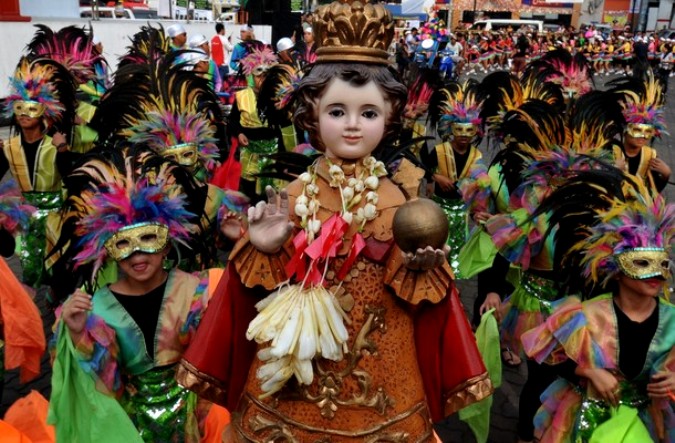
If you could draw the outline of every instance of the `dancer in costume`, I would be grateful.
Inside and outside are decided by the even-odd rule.
[[[619,107],[611,94],[591,93],[578,98],[571,103],[565,118],[543,103],[530,103],[506,114],[500,129],[512,139],[506,149],[512,153],[501,166],[508,172],[505,180],[520,184],[511,192],[507,213],[494,216],[487,220],[486,229],[500,253],[511,263],[522,269],[515,288],[504,309],[505,313],[501,326],[502,345],[519,355],[521,350],[520,337],[523,332],[541,324],[550,313],[553,302],[561,296],[556,289],[558,276],[553,264],[554,248],[551,237],[545,235],[553,226],[549,224],[547,213],[533,216],[540,202],[557,186],[580,171],[608,167],[605,162],[611,159],[611,146],[616,143],[620,127]],[[528,378],[520,395],[518,434],[521,441],[531,441],[533,437],[533,417],[540,404],[538,397],[556,376],[555,370],[528,360]],[[617,113],[612,117],[608,114],[608,110]]]
[[[62,177],[71,170],[72,159],[68,149],[67,135],[72,127],[75,111],[75,85],[72,75],[61,65],[49,59],[38,59],[31,62],[27,58],[22,58],[10,83],[11,92],[5,104],[5,114],[12,117],[12,132],[8,141],[0,141],[0,177],[9,169],[29,204],[37,208],[31,219],[30,227],[19,239],[19,255],[23,271],[23,281],[30,286],[39,286],[44,280],[44,258],[48,245],[49,231],[57,232],[58,218],[56,212],[61,206]]]
[[[71,272],[77,272],[80,265],[90,265],[92,279],[107,258],[115,260],[124,276],[91,294],[76,289],[57,313],[54,362],[49,420],[56,427],[57,441],[95,442],[116,436],[118,441],[182,441],[186,442],[219,441],[227,412],[200,399],[175,383],[175,366],[193,336],[221,273],[213,270],[191,275],[175,269],[165,270],[162,264],[173,242],[184,242],[196,228],[189,222],[193,215],[185,209],[190,198],[190,177],[178,166],[144,148],[137,147],[91,155],[73,172],[80,177],[80,188],[71,190],[65,206],[77,208],[66,215],[76,224],[75,236],[70,239]],[[107,179],[103,184],[95,174],[105,174]]]
[[[523,168],[523,156],[511,149],[501,149],[496,153],[492,162],[489,166],[484,165],[481,159],[475,162],[466,179],[461,181],[459,188],[463,198],[468,205],[476,226],[471,233],[467,246],[463,249],[459,267],[467,278],[477,274],[477,294],[474,304],[474,312],[473,323],[477,326],[483,313],[494,307],[496,319],[501,320],[500,302],[514,290],[512,284],[505,280],[510,264],[502,255],[496,254],[493,259],[484,255],[484,251],[479,246],[481,241],[492,243],[485,229],[485,223],[492,215],[508,213],[509,209],[509,196],[518,187],[520,174]],[[480,118],[487,123],[489,142],[500,148],[512,137],[501,124],[509,111],[514,111],[522,106],[535,112],[539,112],[539,106],[562,113],[564,105],[561,87],[555,84],[544,82],[537,73],[531,71],[519,80],[517,76],[504,72],[496,72],[486,77],[479,87],[482,103]],[[513,366],[520,364],[520,357],[505,344],[502,351],[502,357],[505,364]],[[524,136],[528,131],[517,125],[511,130]],[[542,101],[549,105],[539,105]]]
[[[118,69],[115,84],[104,96],[92,121],[100,135],[100,142],[113,146],[120,141],[127,139],[133,143],[145,143],[162,156],[183,166],[199,181],[201,199],[190,201],[190,210],[196,218],[191,221],[200,227],[199,234],[212,241],[199,241],[187,249],[177,247],[172,255],[182,270],[192,271],[214,266],[218,262],[216,248],[218,242],[212,240],[218,235],[218,227],[225,217],[233,215],[241,220],[247,199],[244,195],[235,191],[225,191],[209,183],[218,164],[219,154],[226,150],[225,131],[218,99],[207,80],[190,71],[184,70],[182,65],[176,62],[184,53],[178,51],[165,55],[147,55],[147,61],[128,63]],[[238,240],[241,234],[238,230],[233,239],[220,239],[224,242]]]
[[[470,170],[482,156],[477,146],[482,135],[482,121],[480,117],[480,102],[478,98],[478,82],[472,81],[462,85],[456,82],[447,83],[439,92],[439,97],[431,100],[439,105],[430,107],[430,115],[439,135],[443,141],[430,152],[422,152],[422,162],[428,169],[433,171],[433,189],[430,193],[432,197],[443,209],[447,216],[450,229],[447,244],[451,247],[448,259],[456,278],[462,278],[459,269],[458,254],[468,237],[468,219],[469,215],[458,189],[458,182],[469,177]]]
[[[380,5],[336,2],[318,9],[313,25],[319,41],[316,64],[299,84],[296,119],[323,155],[279,196],[268,187],[268,200],[251,209],[249,234],[232,252],[227,292],[218,293],[202,324],[193,346],[186,354],[178,377],[181,383],[200,392],[208,392],[233,411],[233,424],[226,441],[267,441],[281,438],[297,441],[329,440],[336,442],[392,441],[404,437],[417,441],[434,441],[431,423],[491,394],[491,386],[454,286],[444,250],[430,247],[405,254],[394,243],[391,224],[395,211],[416,193],[422,174],[405,177],[400,167],[394,180],[388,178],[384,165],[370,155],[377,147],[389,144],[400,124],[398,120],[407,92],[386,59],[394,29],[390,13]],[[349,23],[358,16],[365,22],[338,35],[333,22]]]
[[[544,204],[559,225],[555,243],[564,250],[556,261],[568,293],[581,295],[584,301],[572,296],[559,303],[545,323],[523,334],[522,339],[527,354],[538,361],[565,368],[562,374],[542,395],[543,404],[535,418],[536,434],[541,442],[598,441],[675,442],[675,309],[663,295],[670,278],[670,254],[675,227],[675,206],[666,204],[662,197],[652,194],[642,183],[619,176],[617,181],[591,171],[558,189]],[[585,228],[577,229],[581,222]]]
[[[105,82],[105,74],[106,62],[102,55],[95,47],[93,40],[93,31],[86,32],[84,28],[73,26],[67,26],[56,32],[44,25],[35,25],[38,29],[33,38],[27,46],[27,56],[30,61],[39,58],[48,58],[61,64],[72,74],[76,81],[77,93],[77,110],[72,133],[66,133],[69,149],[74,152],[83,153],[91,149],[97,137],[96,133],[88,124],[93,116],[96,109],[96,105],[107,86]]]
[[[620,98],[626,125],[625,126],[623,144],[615,148],[614,153],[616,164],[625,171],[640,178],[653,190],[661,193],[667,184],[671,174],[671,169],[665,161],[657,157],[657,151],[648,145],[655,137],[659,137],[663,134],[667,135],[663,108],[665,97],[659,82],[651,73],[646,80],[636,79],[618,79],[610,83],[610,91],[617,93]]]
[[[252,49],[250,54],[241,60],[242,70],[249,80],[249,87],[235,92],[235,101],[228,119],[228,132],[238,143],[242,171],[241,175],[240,190],[250,198],[260,198],[266,185],[279,186],[269,179],[259,178],[255,175],[262,171],[271,161],[265,156],[278,152],[278,138],[274,127],[260,119],[257,101],[257,96],[264,81],[268,70],[277,63],[277,58],[268,46],[257,49]]]
[[[293,152],[295,148],[305,142],[302,132],[296,128],[292,121],[292,95],[303,76],[303,72],[295,65],[288,63],[279,63],[271,67],[266,74],[257,96],[257,105],[260,119],[274,128],[278,134],[278,152]]]

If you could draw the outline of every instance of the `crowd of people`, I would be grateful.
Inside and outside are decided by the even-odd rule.
[[[408,62],[412,45],[422,45],[414,30],[398,38],[395,64],[390,57],[395,28],[384,6],[353,1],[321,6],[292,34],[271,45],[256,39],[251,25],[241,26],[240,41],[233,45],[220,23],[213,38],[188,34],[183,25],[143,25],[112,73],[93,30],[69,26],[56,31],[41,25],[15,69],[5,110],[12,120],[11,137],[0,142],[0,173],[13,179],[0,188],[0,253],[19,256],[23,270],[20,283],[0,257],[0,317],[4,369],[21,368],[23,383],[40,373],[40,357],[49,347],[52,359],[51,397],[17,401],[0,423],[0,432],[19,441],[99,442],[324,441],[440,441],[432,425],[457,412],[481,442],[487,442],[491,402],[503,365],[527,365],[527,380],[520,395],[517,433],[520,442],[675,441],[675,310],[669,299],[675,208],[661,196],[672,172],[650,143],[667,135],[664,113],[665,91],[649,62],[597,89],[592,78],[613,66],[595,53],[612,44],[597,34],[538,35],[527,31],[448,35],[458,68],[469,65],[463,80],[441,75],[438,68]],[[33,298],[40,287],[57,315],[51,336],[46,338]],[[631,55],[649,61],[649,51],[673,53],[667,43],[636,36]],[[470,320],[461,302],[456,281],[476,277],[478,284]],[[480,81],[469,76],[477,61],[488,74]]]
[[[658,74],[667,77],[673,76],[673,63],[675,59],[674,46],[675,42],[668,38],[660,38],[658,33],[631,32],[619,30],[604,34],[591,25],[583,30],[561,27],[556,31],[540,32],[524,25],[520,29],[507,28],[496,31],[479,30],[470,32],[460,28],[451,33],[439,36],[419,33],[417,28],[412,28],[399,37],[393,49],[397,63],[406,64],[414,61],[416,52],[424,52],[423,42],[428,39],[439,40],[444,45],[439,49],[450,48],[453,54],[453,59],[457,66],[457,75],[477,75],[499,70],[508,70],[516,74],[520,73],[527,62],[537,60],[550,51],[563,48],[572,54],[582,53],[589,61],[595,75],[610,75],[614,74],[631,75],[634,69],[643,71],[650,67]]]

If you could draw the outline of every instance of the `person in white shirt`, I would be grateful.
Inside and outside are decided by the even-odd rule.
[[[462,70],[465,60],[463,56],[463,48],[462,44],[457,41],[456,37],[453,33],[450,37],[450,41],[446,46],[445,50],[451,52],[451,57],[456,67],[455,70],[457,76],[459,76]]]

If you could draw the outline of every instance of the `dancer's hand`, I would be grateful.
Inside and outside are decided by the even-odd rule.
[[[657,399],[669,399],[675,403],[675,373],[667,371],[662,371],[655,374],[651,377],[652,382],[647,385],[647,391],[650,398]]]
[[[261,201],[256,206],[249,208],[248,212],[249,226],[249,235],[251,243],[259,250],[266,253],[276,253],[288,239],[292,231],[293,225],[289,220],[289,204],[287,191],[282,190],[278,196],[272,187],[267,186],[266,191],[268,202]]]
[[[500,295],[494,292],[487,293],[487,295],[485,300],[478,310],[481,316],[490,309],[494,309],[493,313],[497,321],[501,323],[502,312],[500,308],[501,304],[501,300]]]
[[[657,158],[652,158],[649,163],[649,168],[650,170],[659,174],[668,180],[671,174],[671,170],[667,163],[662,160],[663,159]]]
[[[475,223],[479,224],[483,224],[493,215],[488,212],[482,211],[476,211],[473,215],[473,219]]]
[[[90,295],[78,289],[67,299],[63,306],[62,317],[68,328],[74,341],[77,342],[81,334],[84,329],[89,312],[93,307]]]
[[[605,369],[595,368],[578,368],[576,370],[577,375],[588,379],[592,384],[595,390],[601,399],[614,406],[617,406],[620,398],[620,389],[618,381],[614,375]]]
[[[420,248],[414,253],[404,253],[405,263],[408,268],[412,270],[417,270],[426,271],[443,265],[446,260],[446,258],[450,251],[450,247],[448,245],[444,245],[443,249],[435,249],[428,245],[425,249]]]
[[[451,179],[441,174],[434,174],[433,179],[437,186],[442,190],[446,192],[449,192],[455,189],[455,186]]]

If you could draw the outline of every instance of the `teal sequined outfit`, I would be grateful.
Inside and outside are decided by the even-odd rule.
[[[269,157],[269,155],[276,153],[278,149],[277,140],[272,139],[268,140],[250,140],[249,144],[241,149],[240,159],[242,166],[241,178],[245,180],[256,182],[256,194],[264,194],[264,190],[268,185],[278,189],[280,180],[271,178],[261,177],[259,178],[255,175],[261,172],[273,162]]]
[[[446,243],[450,246],[450,252],[448,257],[448,261],[452,269],[456,279],[461,279],[463,278],[459,270],[459,262],[458,257],[461,249],[468,239],[468,213],[462,200],[460,199],[446,199],[436,196],[431,197],[443,210],[448,221],[449,229],[448,239]]]
[[[44,281],[44,263],[46,243],[46,236],[47,218],[50,212],[56,211],[61,208],[62,200],[61,192],[26,192],[22,194],[26,200],[27,204],[34,206],[38,209],[31,217],[28,229],[24,235],[20,236],[17,245],[17,254],[21,262],[23,275],[22,281],[30,286],[37,287]]]
[[[584,398],[581,404],[577,421],[577,439],[582,442],[589,442],[592,435],[598,426],[610,419],[612,416],[612,406],[601,400],[592,399],[587,397],[582,389],[574,387]],[[619,400],[619,404],[629,406],[644,414],[650,403],[650,399],[646,394],[646,386],[643,384],[640,388],[634,383],[625,380],[620,382],[620,388],[621,396]]]
[[[196,395],[179,386],[175,379],[175,365],[163,368],[157,368],[129,378],[125,385],[125,392],[120,402],[137,428],[144,441],[149,442],[172,442],[183,441],[182,437],[188,428],[198,434],[198,425],[195,414],[197,399]]]

